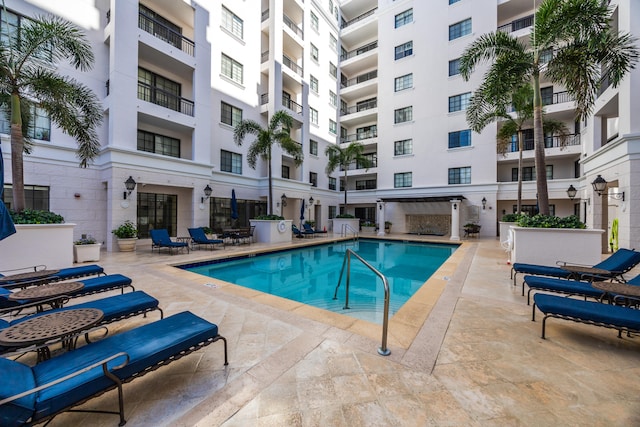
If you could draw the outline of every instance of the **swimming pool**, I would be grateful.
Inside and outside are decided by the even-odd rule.
[[[370,270],[357,260],[352,257],[349,303],[349,309],[344,309],[346,273],[337,287],[344,256],[347,249],[354,251],[388,278],[390,290],[390,316],[397,312],[400,308],[449,257],[458,246],[454,245],[399,241],[358,239],[358,241],[338,242],[244,257],[230,260],[215,260],[204,263],[179,266],[186,270],[338,313],[381,324],[383,319],[384,289],[382,281]],[[337,299],[333,298],[338,286]]]

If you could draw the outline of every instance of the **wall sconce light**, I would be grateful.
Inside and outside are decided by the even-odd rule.
[[[382,210],[383,207],[381,203],[379,205],[379,210]]]
[[[203,191],[204,191],[205,197],[201,197],[201,203],[204,203],[205,200],[209,199],[212,193],[212,188],[207,184]]]
[[[314,198],[311,196],[309,199],[309,205],[312,206],[314,202]]]
[[[481,201],[483,210],[487,209],[486,208],[487,201],[485,197],[483,197],[483,199]]]
[[[136,182],[131,176],[124,182],[126,190],[123,194],[123,199],[126,200],[127,198],[135,188],[136,186]]]
[[[287,198],[286,194],[283,193],[281,197],[281,205],[284,207],[288,206],[287,205]]]
[[[592,182],[592,186],[595,192],[600,196],[607,191],[607,181],[598,174],[596,179]],[[625,201],[625,192],[620,193],[614,193],[609,196],[614,199],[619,200]]]
[[[572,185],[570,185],[570,186],[567,190],[567,194],[570,199],[573,200],[575,197],[577,193],[577,189]]]
[[[453,205],[453,209],[456,210],[457,210],[457,203],[454,203]]]

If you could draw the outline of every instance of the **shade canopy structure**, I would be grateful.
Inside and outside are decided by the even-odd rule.
[[[4,203],[2,198],[4,189],[4,164],[2,154],[1,143],[0,146],[0,241],[16,233],[15,227],[11,217]]]

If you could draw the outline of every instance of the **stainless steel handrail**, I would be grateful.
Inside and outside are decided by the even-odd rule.
[[[348,224],[342,224],[341,231],[341,237],[345,237],[347,236],[347,232],[350,231],[353,233],[354,239],[358,237],[358,231],[356,230]]]
[[[344,309],[349,309],[350,266],[351,260],[351,254],[359,260],[368,268],[382,280],[384,287],[384,307],[382,331],[382,337],[381,346],[378,350],[379,355],[387,356],[392,353],[387,347],[388,317],[389,309],[390,293],[388,279],[379,271],[351,249],[347,249],[344,257],[339,279],[338,283],[335,290],[333,299],[337,300],[337,293],[343,276],[345,265],[346,263],[347,270],[345,295],[345,302]]]

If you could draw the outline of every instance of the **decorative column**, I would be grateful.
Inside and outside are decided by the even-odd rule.
[[[450,200],[451,206],[451,227],[450,240],[455,241],[459,241],[460,239],[459,233],[460,211],[460,205],[461,201],[457,199],[452,199],[454,200]]]
[[[380,236],[384,236],[385,234],[385,215],[384,202],[380,201],[377,202],[378,214],[378,230],[377,235]]]

